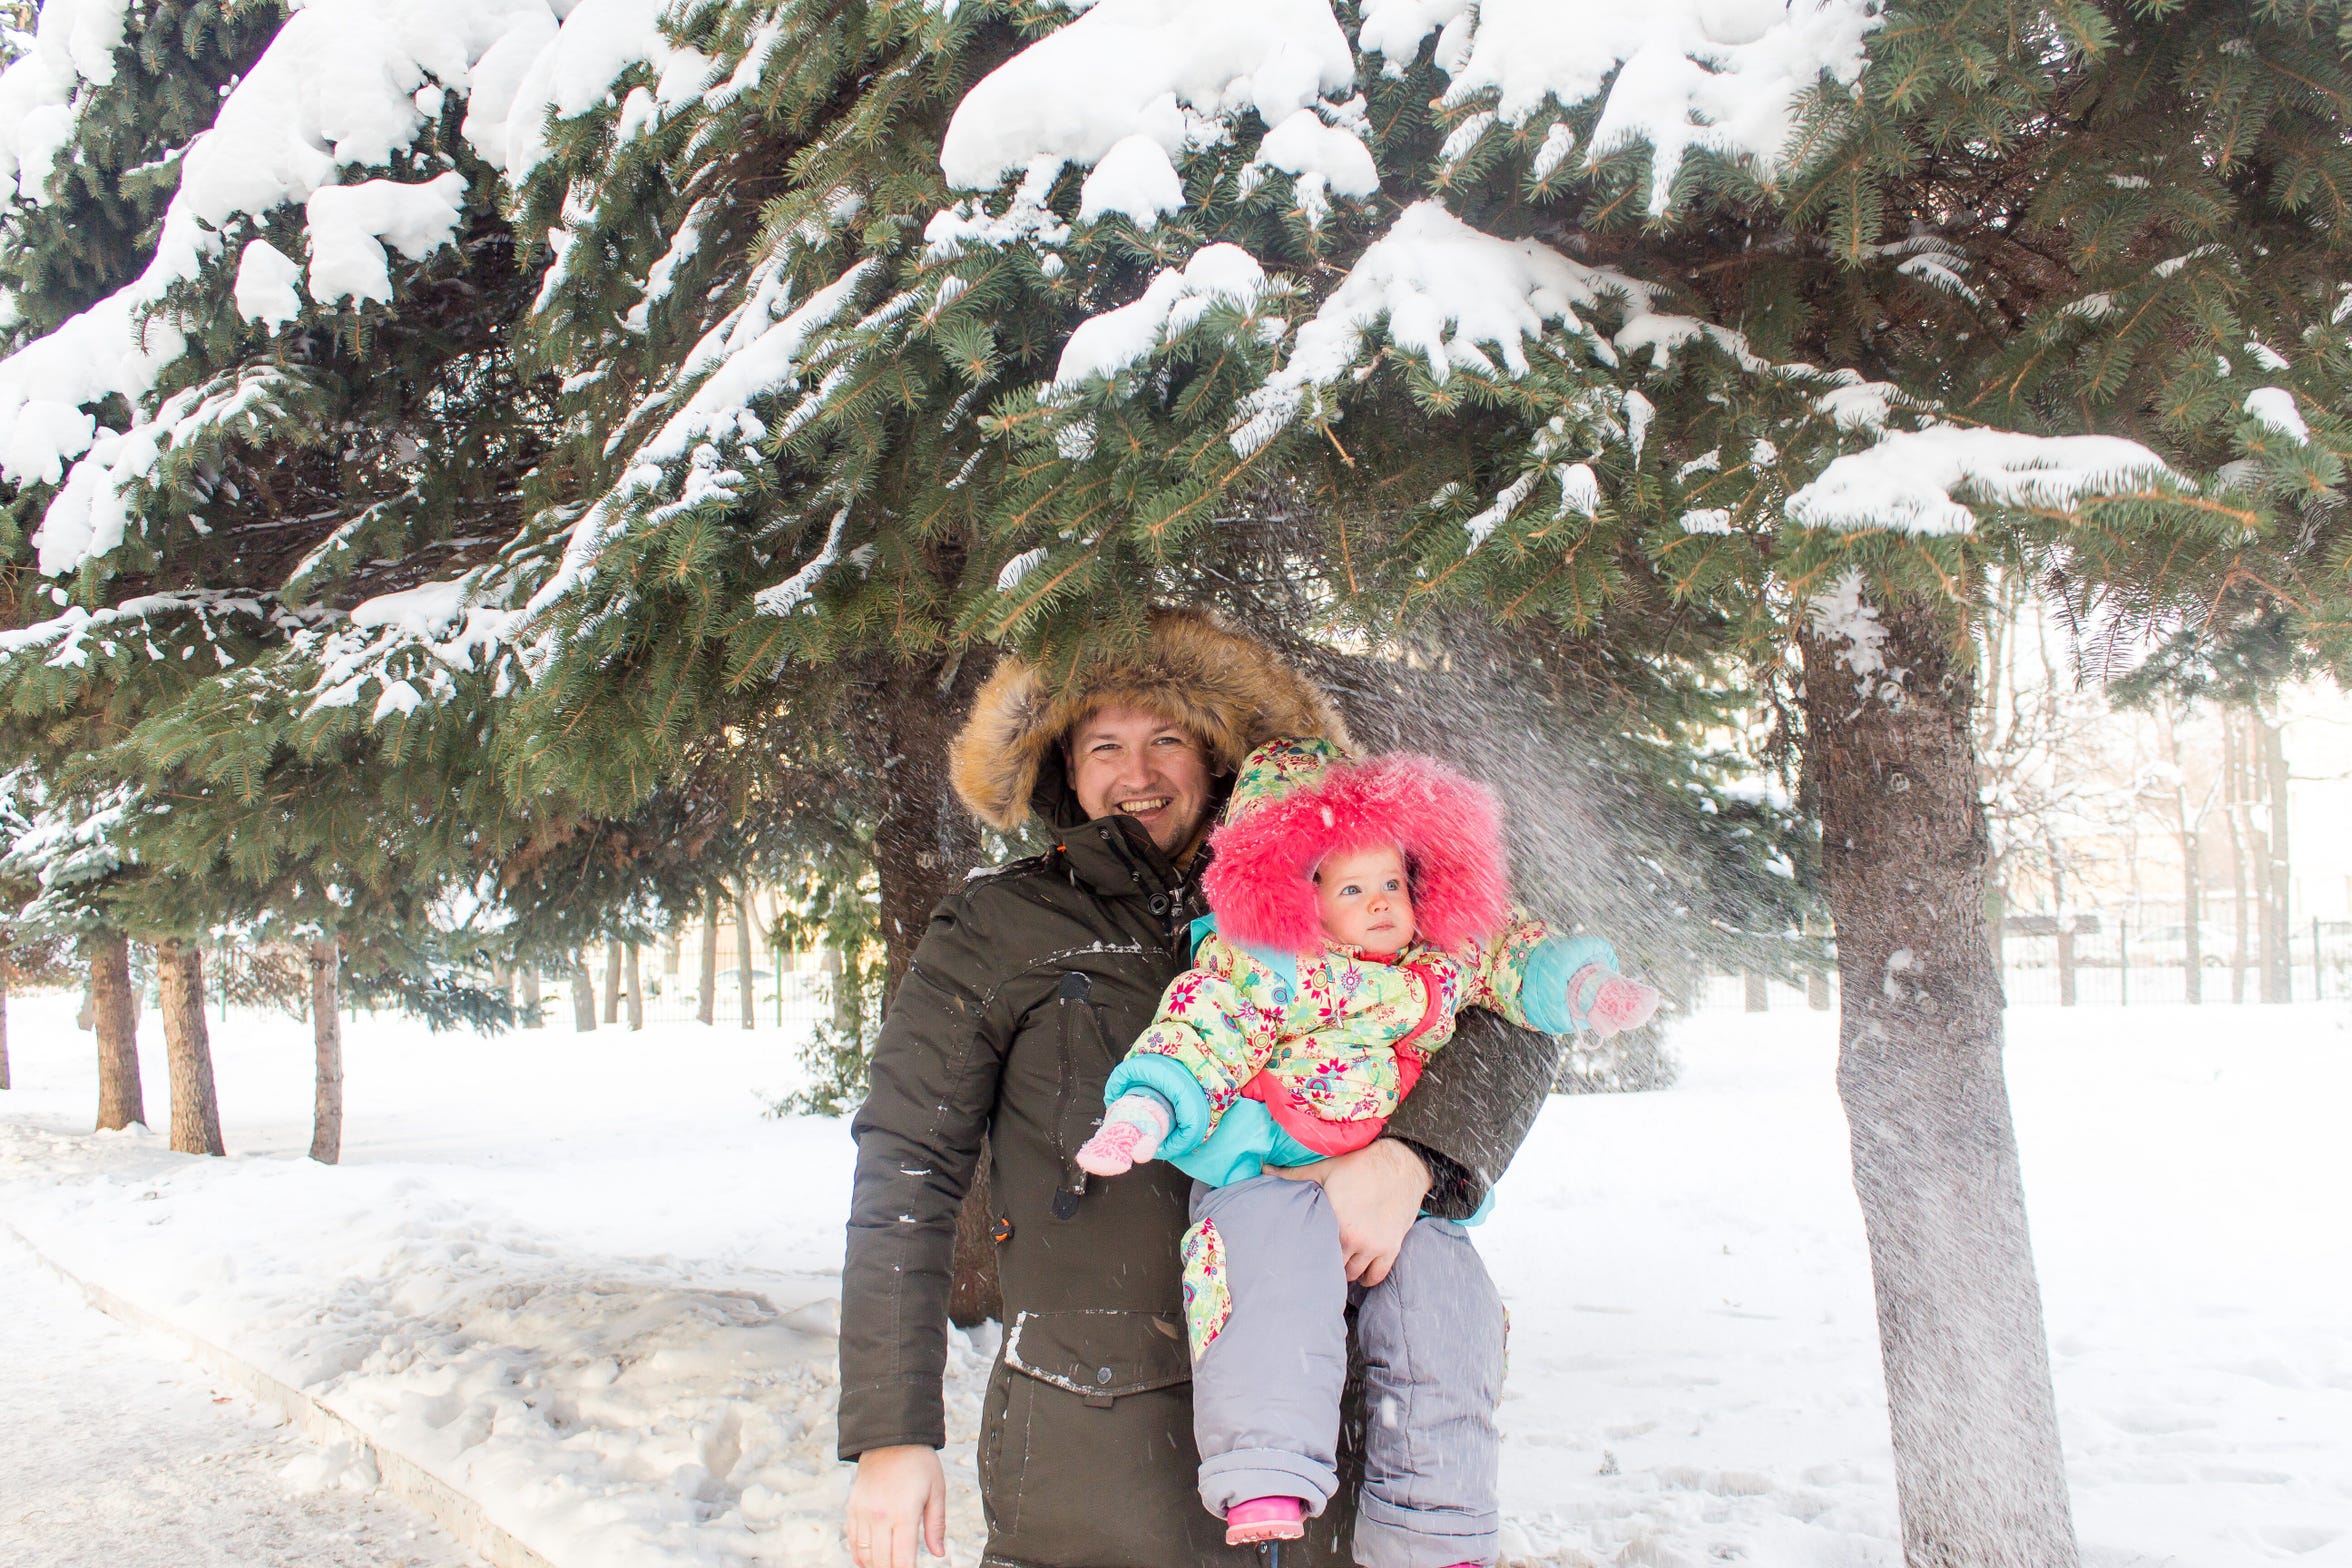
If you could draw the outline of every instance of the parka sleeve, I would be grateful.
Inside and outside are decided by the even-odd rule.
[[[1469,1009],[1459,1014],[1453,1039],[1430,1059],[1418,1083],[1389,1121],[1385,1135],[1414,1147],[1431,1169],[1434,1184],[1425,1201],[1425,1212],[1442,1219],[1467,1220],[1480,1207],[1526,1137],[1549,1091],[1563,1044],[1558,1038],[1524,1029],[1485,1009]]]
[[[972,1180],[996,1101],[1012,1020],[996,998],[990,950],[968,923],[967,894],[940,905],[889,1007],[872,1055],[869,1095],[852,1123],[857,1155],[843,1275],[840,1341],[839,1454],[849,1460],[870,1449],[906,1444],[944,1445],[943,1381],[953,1254],[959,1206]]]
[[[1194,966],[1169,984],[1153,1020],[1114,1073],[1106,1089],[1106,1103],[1132,1088],[1153,1089],[1171,1102],[1176,1122],[1161,1146],[1163,1154],[1183,1154],[1207,1138],[1245,1085],[1268,1063],[1279,1036],[1288,987],[1246,953],[1212,933],[1201,941]]]

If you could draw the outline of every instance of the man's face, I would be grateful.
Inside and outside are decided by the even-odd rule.
[[[1199,743],[1185,728],[1146,710],[1123,706],[1105,706],[1081,722],[1072,733],[1070,763],[1072,788],[1088,820],[1118,814],[1136,819],[1164,854],[1178,856],[1191,846],[1205,820],[1210,804],[1210,773]]]

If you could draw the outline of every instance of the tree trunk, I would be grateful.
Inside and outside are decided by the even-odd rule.
[[[719,892],[715,886],[706,892],[703,926],[700,943],[700,988],[698,1008],[698,1021],[706,1026],[714,1025],[718,964],[718,921],[720,906]]]
[[[881,787],[873,844],[886,963],[885,1013],[940,900],[959,885],[980,851],[977,825],[956,800],[948,781],[947,748],[985,672],[979,659],[932,659],[890,664],[880,672],[863,713],[862,746]],[[984,1147],[959,1217],[950,1305],[951,1321],[966,1327],[1002,1316],[987,1189],[988,1156]]]
[[[2181,839],[2183,857],[2185,1000],[2192,1005],[2201,1005],[2203,951],[2200,925],[2202,912],[2201,839],[2189,815],[2186,791],[2182,789],[2177,798],[2183,824]]]
[[[1766,1013],[1769,1009],[1769,977],[1760,971],[1749,970],[1743,973],[1743,1011],[1752,1014]]]
[[[571,984],[575,1014],[575,1032],[593,1032],[598,1026],[595,988],[584,952],[574,960]]]
[[[539,962],[535,958],[525,963],[521,970],[522,1028],[535,1030],[545,1027],[541,1012],[542,1000],[542,976]]]
[[[2280,933],[2277,927],[2272,877],[2274,861],[2267,824],[2254,827],[2248,836],[2254,911],[2254,976],[2260,1001],[2273,1001],[2273,976],[2277,968]],[[2242,755],[2250,821],[2253,806],[2262,803],[2262,757],[2258,721],[2248,717],[2249,732]]]
[[[2225,802],[2232,875],[2234,922],[2231,1003],[2243,1003],[2249,962],[2249,878],[2247,869],[2249,829],[2244,817],[2245,807],[2237,716],[2225,709],[2222,716],[2224,760]]]
[[[1988,835],[1971,744],[1972,661],[1958,661],[1930,611],[1900,603],[1881,611],[1886,664],[1903,671],[1900,694],[1861,692],[1836,643],[1816,628],[1804,635],[1806,763],[1818,796],[1842,984],[1840,1095],[1848,1116],[1856,1176],[1871,1257],[1908,1568],[2069,1568],[2078,1562],[2003,1064],[2002,990],[1984,915]]]
[[[323,935],[309,945],[315,1056],[314,1133],[309,1156],[314,1160],[331,1166],[339,1161],[343,1117],[344,1081],[339,1005],[339,941],[334,935]]]
[[[2292,1000],[2292,945],[2289,777],[2283,744],[2283,726],[2265,719],[2261,725],[2260,777],[2268,802],[2269,829],[2267,843],[2269,860],[2267,880],[2269,900],[2264,929],[2271,935],[2265,947],[2263,1002],[2283,1004]]]
[[[633,942],[625,945],[624,962],[624,977],[628,1026],[631,1031],[642,1031],[645,1025],[645,1014],[642,984],[641,948]]]
[[[4,967],[0,967],[0,1091],[8,1091],[11,1087],[7,1026],[8,978]]]
[[[170,1148],[175,1152],[218,1156],[226,1154],[220,1126],[207,1024],[203,1009],[201,948],[181,938],[163,938],[156,943],[161,1013],[171,1088]]]
[[[747,879],[740,887],[737,903],[737,942],[740,1025],[747,1030],[754,1028],[756,1021],[756,986],[753,973],[755,959],[753,895]]]
[[[99,1104],[96,1125],[99,1130],[118,1130],[133,1124],[144,1124],[143,1092],[136,1045],[137,1004],[132,992],[127,939],[119,932],[107,931],[82,938],[81,950],[88,967],[90,1003],[97,1046],[99,1073]]]
[[[615,1024],[619,1022],[622,985],[622,944],[616,940],[608,940],[606,951],[602,1021],[606,1024]]]

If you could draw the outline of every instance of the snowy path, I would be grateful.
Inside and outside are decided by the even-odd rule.
[[[32,997],[15,1014],[17,1089],[0,1098],[0,1214],[62,1264],[299,1388],[464,1493],[561,1568],[842,1568],[837,1525],[848,1472],[832,1459],[834,1321],[851,1150],[840,1120],[762,1114],[797,1071],[789,1040],[693,1026],[478,1039],[362,1017],[347,1029],[350,1107],[343,1166],[307,1161],[310,1045],[293,1021],[244,1015],[214,1035],[229,1160],[175,1157],[150,1133],[90,1136],[91,1051],[65,997]],[[1478,1240],[1513,1311],[1504,1480],[1506,1568],[1895,1568],[1900,1560],[1868,1271],[1833,1080],[1834,1022],[1827,1014],[1702,1015],[1677,1031],[1684,1080],[1668,1093],[1553,1100]],[[2085,1568],[2352,1568],[2352,1139],[2352,1009],[2014,1010],[2009,1066]],[[985,1346],[957,1344],[949,1384],[950,1562],[970,1568],[981,1534],[971,1479]],[[169,1103],[152,1014],[142,1028],[149,1108]],[[39,1341],[0,1363],[51,1368]],[[0,1544],[13,1493],[0,1458]]]
[[[168,1345],[98,1313],[13,1239],[0,1234],[0,1483],[0,1568],[464,1568],[477,1562],[432,1525],[377,1494],[347,1490],[336,1483],[334,1460],[240,1396],[221,1396]]]

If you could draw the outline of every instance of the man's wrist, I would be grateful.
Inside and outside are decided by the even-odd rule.
[[[1413,1142],[1404,1138],[1384,1136],[1376,1141],[1376,1145],[1389,1151],[1389,1158],[1396,1163],[1400,1172],[1410,1170],[1416,1175],[1421,1185],[1420,1196],[1425,1199],[1435,1182],[1436,1169],[1428,1152]]]
[[[1425,1212],[1441,1217],[1459,1217],[1469,1214],[1477,1205],[1472,1196],[1475,1184],[1470,1172],[1450,1157],[1415,1139],[1389,1134],[1381,1142],[1394,1144],[1417,1157],[1428,1181],[1422,1197]]]

